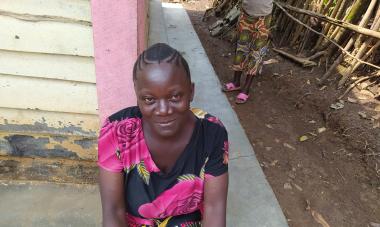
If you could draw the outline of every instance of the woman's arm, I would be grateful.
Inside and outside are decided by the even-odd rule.
[[[205,181],[204,190],[204,211],[202,225],[204,227],[216,227],[214,226],[222,227],[226,227],[226,206],[227,202],[228,180],[228,172],[216,177],[210,176],[211,177],[206,177]]]
[[[125,215],[126,209],[125,211],[124,194],[124,172],[116,173],[107,171],[101,168],[100,168],[99,179],[99,183],[102,206],[103,223],[103,227],[123,227],[127,226],[126,224]]]

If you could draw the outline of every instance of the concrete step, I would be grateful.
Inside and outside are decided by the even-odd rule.
[[[92,227],[101,226],[101,203],[97,186],[89,185],[63,184],[36,182],[4,181],[0,181],[0,196],[1,200],[0,207],[0,226],[15,227],[66,227],[70,226],[75,227]]]

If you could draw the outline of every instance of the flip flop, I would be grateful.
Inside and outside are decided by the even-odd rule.
[[[241,86],[237,87],[234,83],[230,82],[225,84],[224,84],[222,88],[222,91],[225,92],[230,92],[242,89],[239,87]]]
[[[242,104],[246,103],[249,97],[250,96],[244,93],[239,93],[236,98],[235,103],[238,104]]]

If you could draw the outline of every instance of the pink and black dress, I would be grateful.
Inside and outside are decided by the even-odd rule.
[[[147,226],[172,227],[201,226],[203,199],[203,187],[205,178],[215,177],[228,172],[228,142],[227,133],[221,122],[216,118],[198,109],[194,109],[193,113],[197,116],[196,125],[189,142],[169,173],[162,173],[154,162],[146,144],[142,127],[142,116],[138,107],[129,107],[114,114],[108,118],[100,131],[98,151],[98,165],[105,170],[113,172],[125,172],[125,189],[126,219],[129,226]]]

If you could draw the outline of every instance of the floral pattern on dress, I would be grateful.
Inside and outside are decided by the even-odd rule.
[[[149,172],[158,172],[160,171],[153,161],[147,146],[145,142],[144,135],[142,129],[142,122],[140,118],[130,118],[121,121],[117,123],[116,128],[116,135],[118,142],[120,150],[120,156],[123,163],[124,169],[128,169],[137,165],[140,169],[140,173],[145,172],[146,169]],[[143,180],[146,181],[146,178]],[[147,176],[146,175],[141,176]]]
[[[193,180],[186,180],[180,181],[175,185],[158,196],[155,200],[150,203],[144,204],[138,209],[139,214],[146,218],[165,218],[171,216],[175,216],[190,213],[200,209],[201,204],[203,199],[203,180],[197,177]]]

